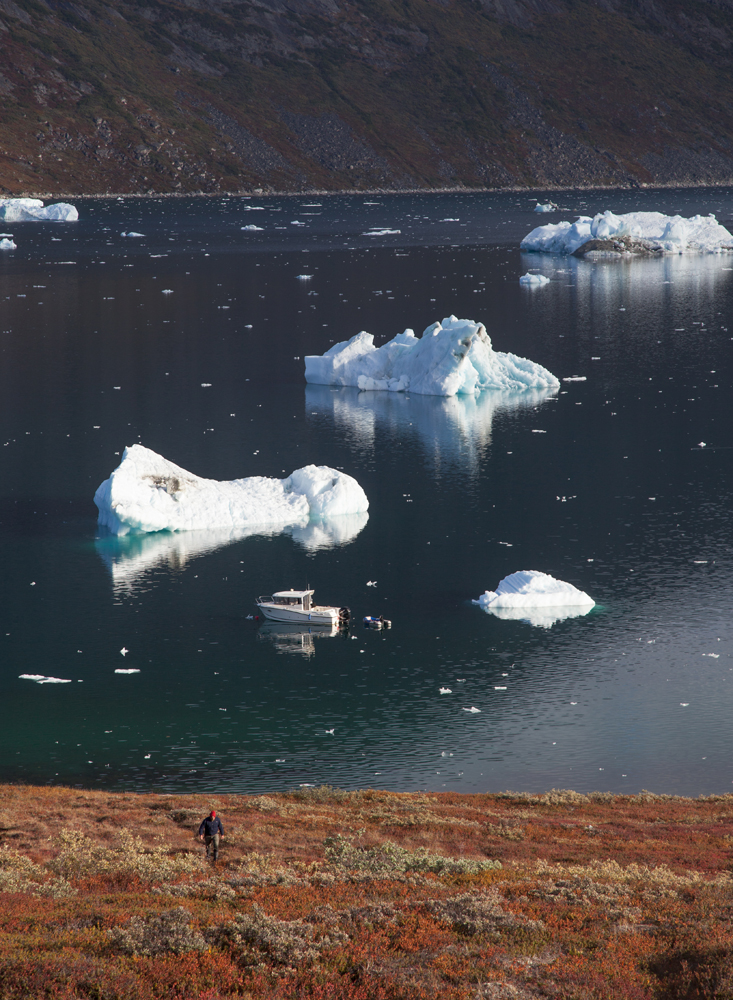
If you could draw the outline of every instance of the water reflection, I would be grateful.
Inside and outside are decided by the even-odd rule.
[[[220,548],[253,536],[272,536],[283,533],[288,534],[309,553],[315,552],[348,544],[359,534],[368,521],[368,513],[364,512],[321,520],[305,521],[301,524],[282,527],[272,524],[242,528],[171,532],[166,531],[118,536],[100,529],[100,534],[95,540],[96,550],[110,571],[115,594],[132,593],[149,572],[161,569],[182,570],[191,559],[210,553]]]
[[[549,629],[558,622],[587,615],[592,610],[592,606],[575,606],[520,608],[509,608],[505,607],[493,608],[489,606],[481,610],[502,620],[522,621],[536,627]]]
[[[398,392],[376,391],[363,391],[350,387],[333,387],[308,384],[305,393],[306,419],[329,417],[352,446],[363,451],[373,451],[378,427],[402,438],[413,435],[419,439],[426,453],[438,469],[444,465],[476,471],[491,439],[493,421],[497,413],[521,409],[535,408],[557,393],[552,389],[515,392],[485,391],[478,395],[459,395],[450,397],[428,396]]]
[[[289,625],[285,623],[266,623],[261,626],[257,633],[258,639],[272,642],[277,653],[301,655],[309,658],[315,655],[316,648],[315,643],[316,638],[332,638],[339,635],[339,626],[317,626],[313,625],[306,628],[297,624]]]

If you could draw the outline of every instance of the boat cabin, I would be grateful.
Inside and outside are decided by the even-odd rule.
[[[311,611],[311,598],[314,593],[313,589],[300,591],[292,590],[288,590],[272,594],[271,603],[279,605],[298,607],[305,611]]]

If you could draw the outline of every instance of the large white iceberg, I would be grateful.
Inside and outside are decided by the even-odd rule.
[[[606,211],[593,217],[581,216],[573,223],[566,221],[540,226],[532,230],[520,243],[521,250],[561,254],[572,254],[590,240],[603,240],[626,237],[647,242],[650,249],[668,253],[705,252],[716,253],[733,249],[733,235],[711,215],[705,216],[698,215],[687,219],[680,216],[667,216],[658,212],[635,212],[619,215]]]
[[[0,199],[0,220],[13,223],[29,221],[40,221],[73,222],[78,221],[78,211],[73,205],[61,202],[45,206],[42,200],[30,198],[11,198],[7,199]]]
[[[501,618],[526,620],[535,625],[547,627],[564,618],[585,614],[594,607],[595,602],[589,595],[570,584],[539,571],[519,571],[506,576],[499,584],[496,591],[487,591],[474,603]]]
[[[327,385],[353,386],[363,390],[408,391],[423,395],[452,396],[458,394],[475,394],[485,389],[518,390],[559,387],[558,379],[541,365],[513,354],[494,351],[484,324],[451,316],[429,326],[419,339],[410,328],[379,348],[374,346],[372,335],[363,330],[348,341],[338,343],[322,356],[306,356],[305,361],[306,382]]]
[[[132,532],[146,532],[244,528],[256,525],[307,526],[309,521],[362,513],[368,509],[368,498],[357,481],[344,473],[322,466],[311,465],[297,470],[285,479],[255,477],[222,482],[196,476],[141,445],[125,448],[119,467],[97,489],[93,499],[99,510],[99,522],[114,534],[123,535]]]

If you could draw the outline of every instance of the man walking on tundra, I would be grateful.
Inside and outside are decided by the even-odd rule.
[[[220,839],[224,834],[223,826],[214,809],[212,809],[209,816],[204,819],[201,824],[198,831],[199,839],[205,843],[206,849],[206,856],[209,857],[210,853],[210,849],[213,844],[213,861],[216,862],[218,858]]]

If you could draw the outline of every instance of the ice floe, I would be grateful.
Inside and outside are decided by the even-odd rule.
[[[119,466],[97,489],[94,500],[99,510],[99,522],[117,536],[135,532],[184,531],[202,529],[245,529],[259,525],[275,524],[306,528],[309,521],[363,513],[369,508],[366,495],[356,480],[344,473],[322,466],[311,465],[297,470],[285,479],[257,477],[221,482],[196,476],[141,445],[126,447]]]
[[[408,391],[422,395],[453,396],[457,394],[475,394],[489,388],[512,391],[558,387],[559,383],[555,376],[541,365],[513,354],[494,351],[484,324],[451,316],[427,327],[421,337],[416,337],[412,329],[407,329],[379,348],[374,346],[372,335],[363,330],[347,341],[338,343],[322,356],[306,356],[305,361],[306,382],[327,385],[355,386],[362,390]]]
[[[12,250],[17,249],[17,245],[12,238],[0,238],[0,250]]]
[[[0,220],[12,223],[30,221],[42,221],[71,222],[78,221],[78,212],[74,206],[66,203],[56,203],[44,207],[42,200],[30,198],[11,198],[9,199],[0,199]]]
[[[506,576],[498,585],[496,591],[487,591],[472,603],[480,605],[484,610],[504,619],[520,619],[541,627],[550,627],[557,621],[567,618],[587,614],[595,605],[595,601],[587,594],[569,583],[558,580],[550,575],[539,571],[519,571]]]
[[[144,237],[144,234],[138,232],[130,231],[128,232],[122,232],[119,234],[123,237],[134,238],[140,238]]]
[[[540,274],[532,274],[528,272],[520,277],[519,280],[520,285],[534,287],[539,287],[550,283],[550,279],[544,275]]]
[[[683,253],[688,252],[707,252],[716,253],[733,249],[733,236],[713,215],[684,218],[680,216],[667,216],[658,212],[635,212],[617,215],[608,210],[593,217],[579,216],[574,223],[566,221],[536,227],[522,240],[520,246],[521,250],[560,254],[572,254],[591,241],[617,241],[619,251]]]
[[[537,203],[533,211],[538,214],[549,213],[553,212],[558,210],[558,206],[553,202],[548,202],[546,203]]]
[[[24,674],[19,675],[19,679],[24,679],[33,681],[39,684],[60,684],[71,683],[71,679],[64,679],[55,677],[35,674]]]

